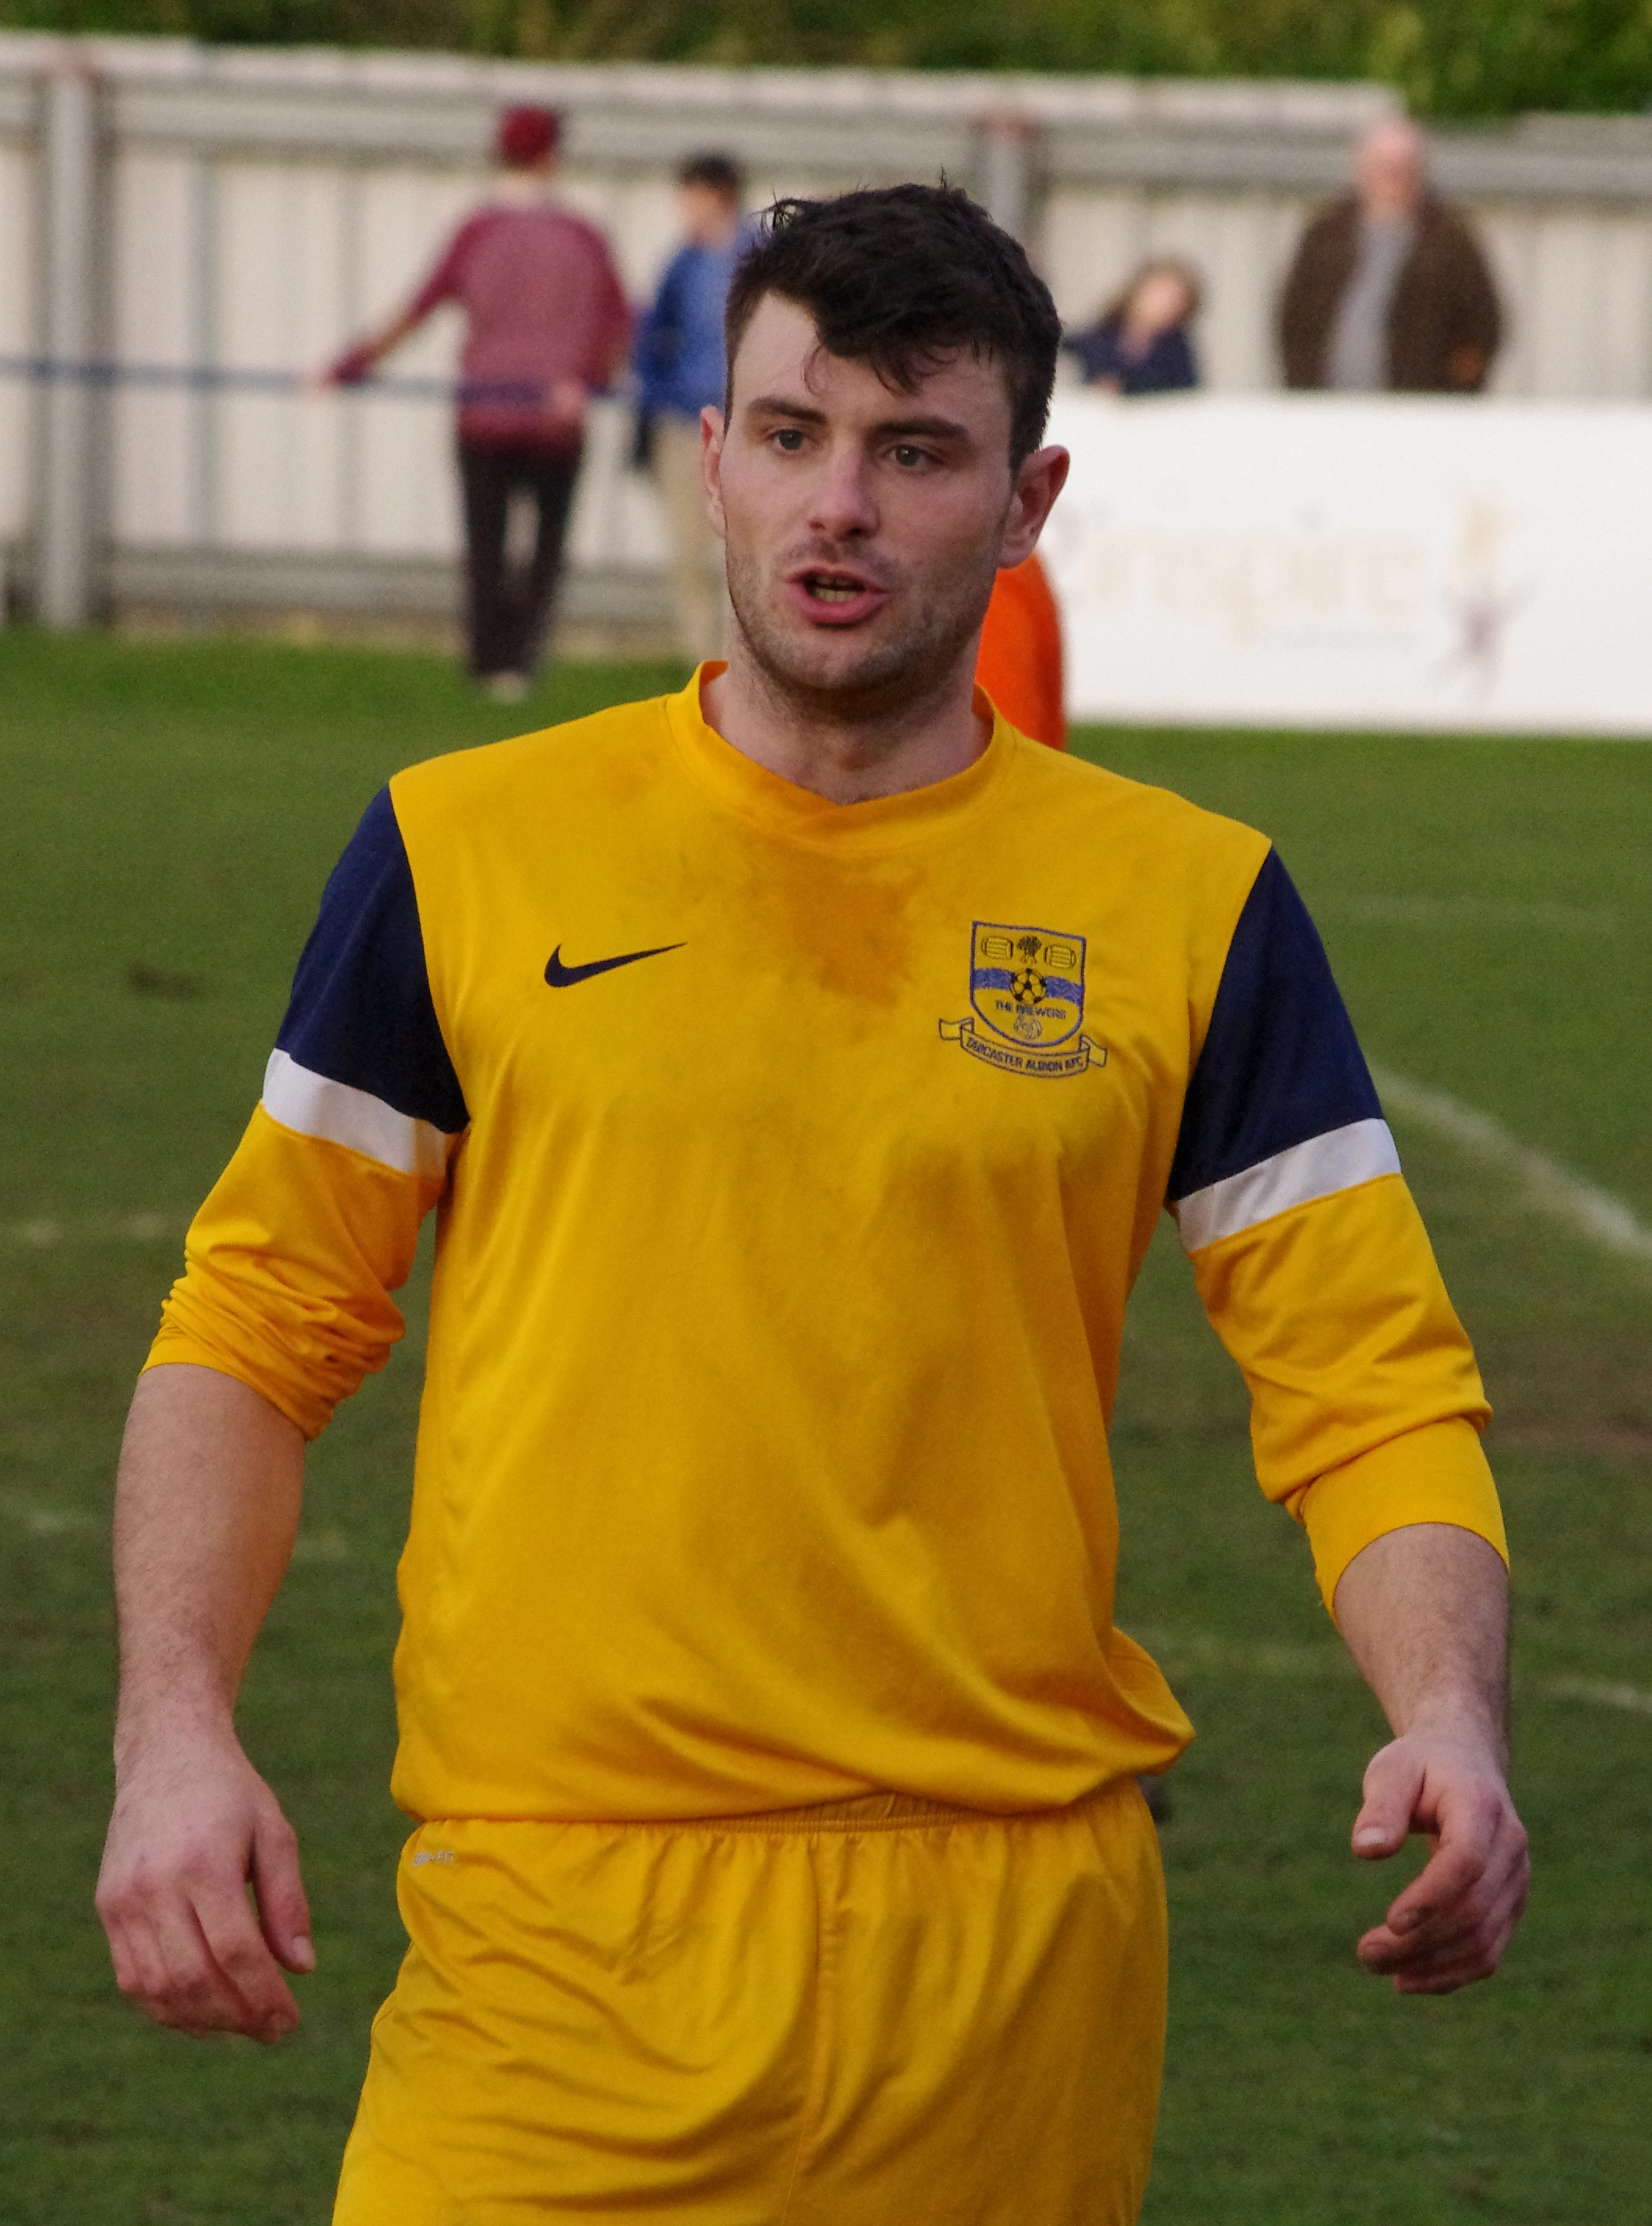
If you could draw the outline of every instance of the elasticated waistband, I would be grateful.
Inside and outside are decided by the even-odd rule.
[[[1106,1798],[1117,1789],[1111,1783],[1065,1808],[1006,1814],[955,1806],[897,1791],[881,1791],[819,1804],[742,1815],[640,1823],[634,1828],[664,1830],[674,1833],[740,1834],[778,1836],[891,1831],[936,1826],[1002,1826],[1075,1814]]]

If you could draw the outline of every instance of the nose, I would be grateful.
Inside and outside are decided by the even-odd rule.
[[[834,540],[863,537],[876,531],[880,519],[871,486],[867,461],[857,443],[846,442],[832,444],[824,459],[819,476],[811,493],[809,523],[812,531]]]

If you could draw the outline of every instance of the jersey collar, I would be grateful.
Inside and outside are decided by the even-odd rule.
[[[726,740],[706,721],[702,705],[701,682],[718,667],[702,665],[682,691],[664,700],[673,742],[698,781],[726,807],[781,836],[839,847],[881,849],[949,831],[962,817],[975,816],[1002,783],[1020,739],[978,688],[975,708],[993,719],[993,730],[982,752],[967,768],[942,780],[891,796],[845,805],[829,800],[755,762]]]

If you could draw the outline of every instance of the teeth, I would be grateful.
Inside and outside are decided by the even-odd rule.
[[[843,601],[853,599],[861,592],[860,586],[813,578],[807,582],[809,591],[814,598],[835,601]]]

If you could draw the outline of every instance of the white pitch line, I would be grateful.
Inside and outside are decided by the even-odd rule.
[[[15,1493],[0,1493],[0,1514],[35,1537],[53,1537],[103,1530],[108,1524],[82,1510],[30,1501]]]
[[[1352,897],[1315,906],[1315,918],[1369,926],[1436,928],[1448,925],[1480,929],[1547,929],[1564,932],[1615,935],[1622,930],[1622,915],[1606,907],[1574,906],[1550,900],[1501,903],[1465,897],[1374,894],[1363,897]]]
[[[110,1513],[94,1514],[82,1508],[54,1504],[13,1492],[0,1492],[0,1517],[35,1537],[49,1538],[108,1534]],[[295,1563],[335,1563],[350,1558],[351,1549],[347,1536],[335,1525],[315,1530],[301,1530],[295,1538],[291,1558]]]
[[[1547,1681],[1540,1689],[1552,1697],[1574,1700],[1620,1711],[1652,1716],[1652,1693],[1625,1683],[1567,1677]]]
[[[1352,1657],[1339,1645],[1234,1641],[1207,1632],[1138,1628],[1133,1634],[1174,1676],[1203,1666],[1224,1668],[1254,1676],[1313,1684],[1358,1676]],[[1577,1702],[1616,1712],[1652,1716],[1652,1691],[1624,1682],[1572,1676],[1530,1678],[1517,1672],[1514,1684],[1516,1700],[1536,1698]]]
[[[1625,1201],[1575,1173],[1542,1151],[1524,1144],[1496,1118],[1444,1092],[1425,1086],[1373,1061],[1371,1073],[1385,1107],[1459,1146],[1486,1164],[1517,1176],[1531,1206],[1611,1253],[1652,1263],[1652,1231]]]
[[[64,1243],[121,1242],[143,1244],[181,1242],[187,1218],[150,1212],[68,1223],[49,1217],[9,1224],[0,1223],[0,1243],[36,1250],[50,1250]]]

